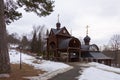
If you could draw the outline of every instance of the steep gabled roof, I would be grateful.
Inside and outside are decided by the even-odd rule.
[[[65,30],[66,31],[66,35],[67,35],[71,36],[65,27],[61,27],[63,28],[57,29],[51,28],[51,31],[49,31],[54,33],[54,35],[61,35],[62,31]]]
[[[58,32],[61,32],[63,28],[60,28],[59,30],[52,28],[51,31],[56,35],[60,33]]]

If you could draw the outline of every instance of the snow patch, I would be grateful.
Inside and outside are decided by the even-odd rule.
[[[18,52],[20,51],[13,50],[15,49],[10,49],[9,52],[10,58],[10,62],[13,64],[20,64],[20,54],[21,54],[22,58],[21,59],[22,59],[22,63],[24,63],[28,64],[32,66],[34,66],[35,69],[40,69],[47,72],[47,73],[41,75],[36,77],[37,76],[33,77],[26,77],[32,80],[46,80],[60,73],[62,73],[71,69],[72,69],[72,67],[66,64],[59,62],[50,61],[44,60],[39,60],[34,57],[31,56],[23,53]]]
[[[85,69],[81,76],[80,75],[79,80],[97,80],[95,79],[103,80],[120,80],[120,75],[118,74],[114,74],[116,73],[109,72],[99,69],[98,69],[94,67],[90,67],[90,68]]]
[[[103,64],[92,62],[93,63],[88,63],[89,68],[83,69],[83,72],[80,71],[80,75],[81,74],[78,78],[80,80],[97,80],[95,79],[104,80],[120,80],[120,74],[116,74],[119,73],[120,69],[118,68],[111,67]]]
[[[0,74],[0,77],[10,77],[10,75],[8,74]]]
[[[100,69],[107,71],[116,73],[120,74],[120,68],[117,68],[106,65],[98,63],[92,62],[87,65]]]

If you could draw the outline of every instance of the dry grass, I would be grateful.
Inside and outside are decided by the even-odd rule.
[[[22,69],[20,69],[19,64],[11,64],[11,68],[12,68],[10,75],[10,77],[8,78],[0,78],[0,80],[27,80],[29,79],[25,79],[22,77],[34,76],[38,76],[38,74],[43,74],[45,71],[34,69],[35,68],[31,66],[26,64],[22,64]]]

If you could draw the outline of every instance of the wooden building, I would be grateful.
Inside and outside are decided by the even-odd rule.
[[[73,61],[71,62],[76,61],[96,61],[101,63],[110,64],[112,59],[106,56],[102,53],[99,50],[98,46],[95,44],[91,44],[90,46],[90,40],[91,40],[89,36],[88,35],[88,28],[87,26],[86,37],[84,39],[84,43],[86,44],[82,45],[81,44],[80,40],[71,35],[67,30],[66,27],[62,27],[61,29],[61,23],[60,25],[59,20],[56,24],[56,28],[51,28],[50,33],[47,39],[47,58],[52,60],[59,61],[69,61],[69,62]]]
[[[51,57],[51,59],[63,61],[63,60],[66,61],[74,61],[72,60],[76,61],[79,61],[81,51],[80,50],[81,43],[80,42],[78,39],[70,35],[70,34],[65,27],[62,27],[61,29],[61,24],[58,22],[56,25],[56,29],[53,29],[53,27],[50,31],[49,37],[47,39],[47,56],[50,60]]]

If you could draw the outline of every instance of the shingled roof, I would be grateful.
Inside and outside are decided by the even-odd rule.
[[[62,31],[64,27],[62,28],[59,29],[59,30],[52,28],[51,30],[55,35],[60,34],[58,33]]]
[[[72,38],[67,38],[69,39],[64,39],[59,42],[59,48],[61,49],[65,49],[66,48],[67,49],[69,45],[70,40],[72,40]]]
[[[109,57],[108,57],[102,53],[100,52],[86,52],[88,53],[84,53],[82,56],[83,58],[87,58],[98,59],[113,59]]]
[[[88,51],[89,50],[89,46],[91,45],[81,45],[81,49],[85,51]]]
[[[93,59],[110,59],[112,58],[108,57],[102,53],[100,52],[90,52],[89,54],[91,55]]]

